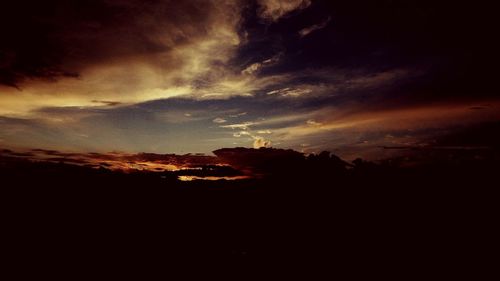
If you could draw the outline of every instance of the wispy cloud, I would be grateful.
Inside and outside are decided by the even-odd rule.
[[[241,137],[242,136],[250,136],[250,133],[247,131],[240,131],[236,133],[233,133],[233,136],[237,138]]]
[[[263,19],[271,21],[277,21],[281,18],[290,13],[296,10],[301,10],[306,8],[311,5],[311,0],[258,0],[260,7],[258,15]]]
[[[221,128],[238,129],[243,130],[247,130],[252,126],[256,125],[258,123],[254,122],[242,122],[244,123],[240,123],[227,125],[220,126]]]
[[[221,128],[232,129],[238,129],[241,131],[231,134],[236,138],[240,138],[245,136],[249,138],[249,140],[253,140],[253,148],[269,147],[272,145],[272,141],[263,137],[262,135],[267,135],[272,134],[272,130],[258,130],[255,132],[250,128],[259,124],[259,122],[245,122],[240,124],[235,124],[220,126]]]
[[[298,32],[300,37],[302,38],[316,31],[324,28],[330,23],[331,19],[331,17],[328,17],[328,18],[321,22],[308,27],[302,29]]]
[[[384,132],[408,130],[449,127],[455,125],[468,125],[462,120],[467,120],[468,123],[477,123],[488,119],[493,120],[500,120],[500,115],[491,111],[486,114],[479,114],[470,110],[467,104],[458,103],[453,105],[445,104],[439,104],[427,106],[418,106],[394,109],[389,108],[385,109],[375,109],[361,108],[356,111],[348,112],[333,108],[321,110],[311,114],[314,118],[306,119],[305,123],[303,118],[298,118],[292,115],[289,119],[284,116],[275,120],[267,120],[267,124],[272,123],[285,124],[278,128],[274,128],[273,132],[277,140],[297,140],[306,137],[316,136],[323,139],[324,134],[342,134],[348,139],[356,139],[348,136],[356,135],[361,132],[365,133],[370,132]],[[293,123],[284,123],[286,119],[297,120]]]
[[[319,126],[323,125],[323,124],[312,119],[310,119],[306,121],[306,124],[312,126]]]
[[[241,71],[242,74],[247,75],[252,75],[257,73],[264,67],[270,66],[275,64],[278,63],[282,54],[279,54],[273,57],[260,62],[253,63]]]
[[[115,106],[122,105],[122,102],[114,101],[95,100],[91,101],[97,104],[108,106]]]
[[[212,120],[213,122],[218,124],[225,123],[228,121],[222,118],[218,117]]]
[[[287,88],[289,87],[281,89],[271,91],[266,94],[269,95],[276,95],[286,97],[297,97],[301,96],[305,94],[311,93],[312,91],[311,89],[293,88]]]
[[[247,115],[247,112],[240,112],[242,113],[232,114],[228,116],[232,118],[237,118],[242,116]]]

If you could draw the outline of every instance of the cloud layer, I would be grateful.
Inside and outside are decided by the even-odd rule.
[[[0,47],[0,145],[90,151],[108,151],[117,149],[129,152],[151,151],[161,153],[209,152],[221,147],[235,146],[292,148],[310,152],[325,149],[340,149],[364,151],[370,146],[426,143],[437,134],[446,134],[461,126],[469,126],[499,119],[494,113],[499,101],[494,74],[498,64],[497,46],[488,40],[492,35],[490,9],[419,1],[375,3],[371,1],[341,2],[336,1],[276,0],[235,1],[223,0],[152,1],[122,0],[59,1],[50,0],[40,3],[8,2],[0,10],[0,29],[2,36]]]

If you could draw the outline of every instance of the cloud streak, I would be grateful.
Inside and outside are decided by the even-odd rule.
[[[331,19],[331,17],[328,17],[328,18],[321,22],[308,27],[302,29],[298,32],[300,37],[302,38],[316,31],[324,28],[330,23]]]

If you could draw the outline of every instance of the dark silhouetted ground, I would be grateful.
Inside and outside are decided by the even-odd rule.
[[[138,171],[126,173],[75,165],[49,162],[35,162],[9,154],[0,158],[3,246],[8,266],[29,266],[31,271],[77,272],[83,268],[105,267],[119,270],[132,265],[160,266],[171,263],[172,259],[185,264],[214,263],[223,268],[235,270],[241,274],[237,279],[253,276],[256,264],[277,268],[279,264],[285,264],[284,270],[293,271],[298,265],[310,262],[333,271],[339,270],[371,276],[381,272],[398,276],[427,276],[432,272],[445,279],[448,273],[479,277],[485,268],[495,264],[490,255],[496,255],[498,212],[498,151],[454,153],[447,150],[444,155],[433,151],[418,152],[411,157],[393,159],[377,164],[357,159],[350,164],[327,152],[306,156],[292,150],[235,148],[213,152],[232,166],[228,167],[207,166],[194,172],[199,176],[222,176],[254,173],[257,177],[240,180],[196,181],[180,182],[177,177],[189,171],[165,172]]]

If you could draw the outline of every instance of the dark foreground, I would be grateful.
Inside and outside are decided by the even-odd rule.
[[[360,162],[346,168],[334,156],[330,159],[310,159],[306,167],[289,161],[261,178],[236,181],[203,181],[181,182],[167,173],[121,173],[62,164],[37,163],[3,158],[0,173],[2,180],[2,252],[6,259],[5,266],[14,270],[21,280],[27,275],[71,277],[96,277],[95,272],[106,270],[113,278],[117,273],[136,274],[142,279],[155,268],[168,275],[173,264],[182,264],[190,269],[184,273],[209,274],[198,266],[210,264],[209,271],[234,272],[233,279],[267,279],[258,273],[261,268],[273,269],[280,274],[304,272],[308,278],[323,269],[334,275],[347,272],[352,280],[364,276],[444,278],[458,276],[480,278],[496,265],[498,233],[498,197],[496,193],[499,168],[492,160],[453,164],[436,163],[404,168]],[[312,263],[316,269],[306,271],[304,265]]]

